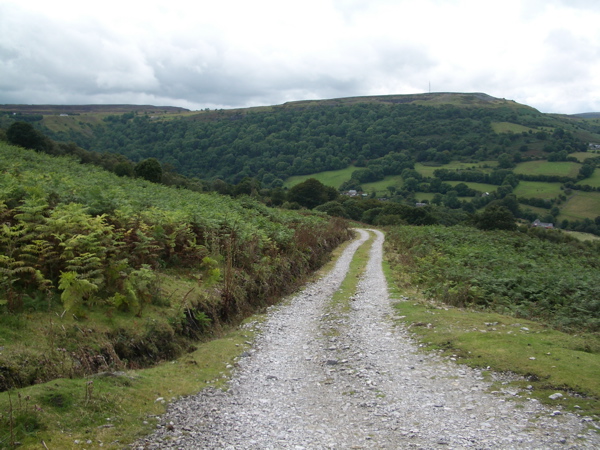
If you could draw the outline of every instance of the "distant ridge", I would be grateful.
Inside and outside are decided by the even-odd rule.
[[[271,111],[283,108],[300,108],[314,106],[324,106],[347,105],[359,103],[375,103],[412,104],[436,106],[445,104],[466,107],[493,106],[491,107],[505,106],[533,108],[510,100],[494,97],[484,93],[434,92],[430,93],[404,94],[361,96],[339,98],[290,101],[279,105],[269,105],[219,110],[218,114],[237,114],[249,112]],[[30,114],[56,115],[61,114],[110,113],[121,114],[130,112],[163,113],[179,113],[190,112],[190,110],[182,107],[145,105],[121,104],[102,105],[98,104],[82,105],[52,105],[0,104],[0,111]],[[212,115],[200,110],[199,116],[207,119]]]
[[[586,112],[588,113],[585,113],[573,114],[569,116],[587,119],[600,118],[600,112]]]
[[[386,95],[361,96],[330,99],[290,101],[283,104],[283,107],[290,107],[312,104],[328,104],[332,105],[339,104],[368,103],[397,103],[438,104],[447,103],[457,105],[496,104],[516,104],[513,101],[494,97],[484,93],[433,92],[433,93]]]
[[[126,113],[131,111],[152,113],[155,112],[169,112],[173,113],[188,112],[189,110],[185,108],[169,106],[138,105],[124,104],[102,105],[97,104],[87,105],[35,105],[13,104],[4,104],[0,106],[0,111],[6,111],[19,113],[42,114],[62,114],[101,113]]]

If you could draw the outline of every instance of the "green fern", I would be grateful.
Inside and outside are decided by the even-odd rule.
[[[72,312],[78,312],[92,294],[98,290],[98,286],[86,279],[82,279],[78,273],[71,271],[61,273],[59,285],[59,289],[63,290],[61,295],[61,299],[66,310]]]

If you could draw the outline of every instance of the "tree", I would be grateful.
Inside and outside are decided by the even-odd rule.
[[[449,191],[443,198],[443,202],[446,207],[453,209],[457,209],[461,207],[461,204],[456,191]]]
[[[502,153],[498,158],[498,167],[502,169],[508,169],[513,167],[514,165],[512,156],[506,153]]]
[[[44,151],[47,146],[47,142],[46,137],[29,123],[25,122],[15,122],[7,129],[6,134],[7,139],[10,144],[17,145],[22,147],[39,151]]]
[[[492,203],[486,207],[483,213],[476,215],[474,219],[475,225],[478,228],[484,230],[507,230],[514,231],[517,227],[514,216],[508,208],[497,203]]]
[[[259,191],[261,187],[261,183],[256,178],[246,177],[239,182],[233,189],[233,193],[235,197],[242,195],[256,195],[258,191]]]
[[[292,187],[288,193],[288,202],[296,202],[302,206],[311,209],[317,206],[336,199],[339,196],[335,188],[326,186],[314,178],[310,178],[305,181]]]
[[[122,176],[133,177],[134,173],[134,169],[131,163],[127,162],[120,162],[115,165],[114,169],[114,173],[119,176],[124,177]]]
[[[583,164],[580,169],[579,172],[579,176],[582,178],[587,178],[591,176],[593,174],[594,170],[594,166],[593,166],[589,164]]]
[[[317,206],[315,210],[327,213],[328,215],[346,218],[350,218],[349,217],[342,204],[336,201],[331,201],[324,204]]]
[[[134,170],[137,177],[143,178],[151,182],[160,183],[162,178],[162,168],[159,162],[156,158],[149,158],[140,162],[136,165]]]

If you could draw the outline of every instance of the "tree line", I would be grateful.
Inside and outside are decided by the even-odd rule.
[[[171,166],[180,174],[209,180],[218,179],[235,184],[247,177],[255,178],[268,187],[279,187],[287,177],[345,168],[352,163],[370,169],[372,173],[365,171],[360,177],[380,177],[376,167],[366,167],[371,162],[394,152],[411,161],[445,163],[454,160],[481,160],[504,158],[508,166],[522,158],[522,154],[533,149],[552,152],[585,150],[585,144],[572,133],[561,128],[554,132],[495,133],[490,123],[507,121],[532,126],[557,126],[556,120],[527,108],[462,108],[450,105],[436,107],[405,104],[360,103],[349,105],[324,105],[290,108],[274,107],[268,112],[248,112],[236,114],[203,113],[195,117],[170,120],[157,120],[146,114],[131,113],[106,117],[103,123],[93,126],[91,135],[71,131],[56,133],[46,130],[48,135],[59,141],[72,141],[84,148],[98,152],[118,153],[138,162],[151,157]]]

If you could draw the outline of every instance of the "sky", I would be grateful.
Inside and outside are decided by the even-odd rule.
[[[0,0],[0,104],[142,104],[185,107],[192,110],[273,105],[297,100],[433,92],[480,92],[526,104],[543,112],[568,114],[600,111],[600,0],[198,0],[192,1],[86,0]]]

